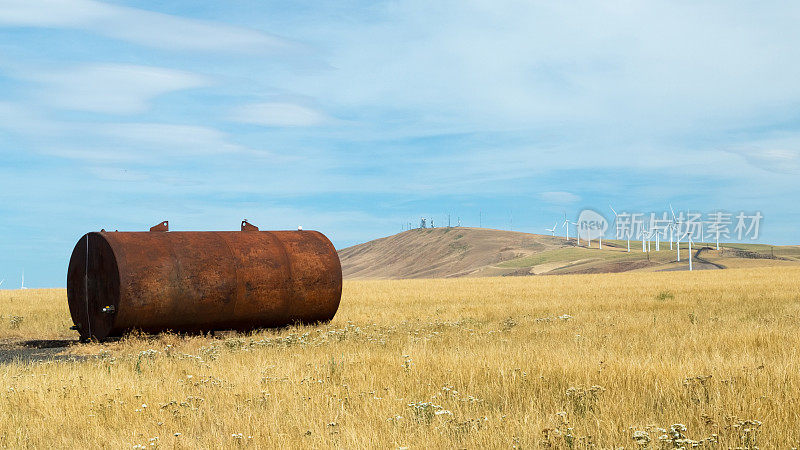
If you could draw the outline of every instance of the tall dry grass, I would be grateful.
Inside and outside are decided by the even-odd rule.
[[[684,438],[712,447],[788,448],[800,444],[800,354],[800,268],[760,268],[702,272],[644,273],[508,278],[346,282],[340,311],[330,324],[223,336],[131,336],[114,343],[73,345],[68,351],[79,360],[0,364],[0,445],[6,447],[174,448],[277,447],[410,448],[585,447],[671,448]],[[1,292],[0,337],[8,339],[61,338],[66,327],[64,291]],[[13,329],[8,315],[24,317]]]

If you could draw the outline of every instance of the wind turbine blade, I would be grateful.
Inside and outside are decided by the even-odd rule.
[[[676,222],[677,220],[675,215],[674,210],[671,204],[669,204],[673,220],[673,222]]]
[[[611,209],[615,216],[616,217],[618,216],[617,212],[615,210],[611,205],[610,203],[609,205],[610,209]]]

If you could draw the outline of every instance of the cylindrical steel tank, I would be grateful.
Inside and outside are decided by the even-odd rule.
[[[168,223],[164,222],[147,232],[91,232],[82,237],[73,250],[67,274],[67,296],[72,319],[82,339],[118,336],[127,330],[138,329],[146,332],[175,331],[244,330],[332,320],[341,300],[342,274],[338,254],[330,241],[318,231],[261,231],[244,221],[240,232],[166,232]]]

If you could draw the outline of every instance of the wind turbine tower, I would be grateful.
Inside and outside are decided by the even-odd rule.
[[[680,228],[683,222],[676,217],[673,209],[670,203],[670,209],[672,216],[672,222],[670,225],[670,248],[672,251],[672,231],[675,230],[675,236],[677,239],[676,243],[677,249],[677,261],[680,262],[680,242],[685,235],[679,238],[678,239]],[[688,235],[688,229],[687,232]]]
[[[646,239],[647,230],[642,227],[641,233],[642,235],[642,252],[644,253],[647,251],[645,239]]]
[[[589,234],[587,234],[587,248],[591,248],[591,235]]]
[[[688,254],[689,262],[689,270],[692,271],[693,269],[693,265],[692,246],[693,242],[691,233],[688,230],[685,235],[682,237],[688,237],[689,247],[689,256]]]
[[[580,246],[580,230],[578,224],[578,222],[571,222],[569,223],[576,226],[576,233],[577,245]]]
[[[628,232],[627,241],[627,252],[630,252],[630,235]],[[615,216],[615,223],[618,218],[618,214],[617,213],[611,205],[609,204],[610,209],[611,209]]]

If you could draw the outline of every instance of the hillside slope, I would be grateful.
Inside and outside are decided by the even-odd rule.
[[[583,273],[600,273],[630,271],[688,270],[686,242],[682,246],[682,262],[676,262],[676,252],[669,249],[669,243],[662,244],[661,251],[641,252],[641,242],[631,242],[631,253],[627,252],[627,242],[604,241],[602,251],[595,240],[588,249],[584,240],[579,247],[575,239],[483,228],[445,227],[432,229],[415,229],[339,250],[344,277],[352,279],[426,278]],[[800,248],[741,244],[726,244],[719,252],[700,245],[695,246],[694,269],[700,269],[770,265],[800,265]]]

